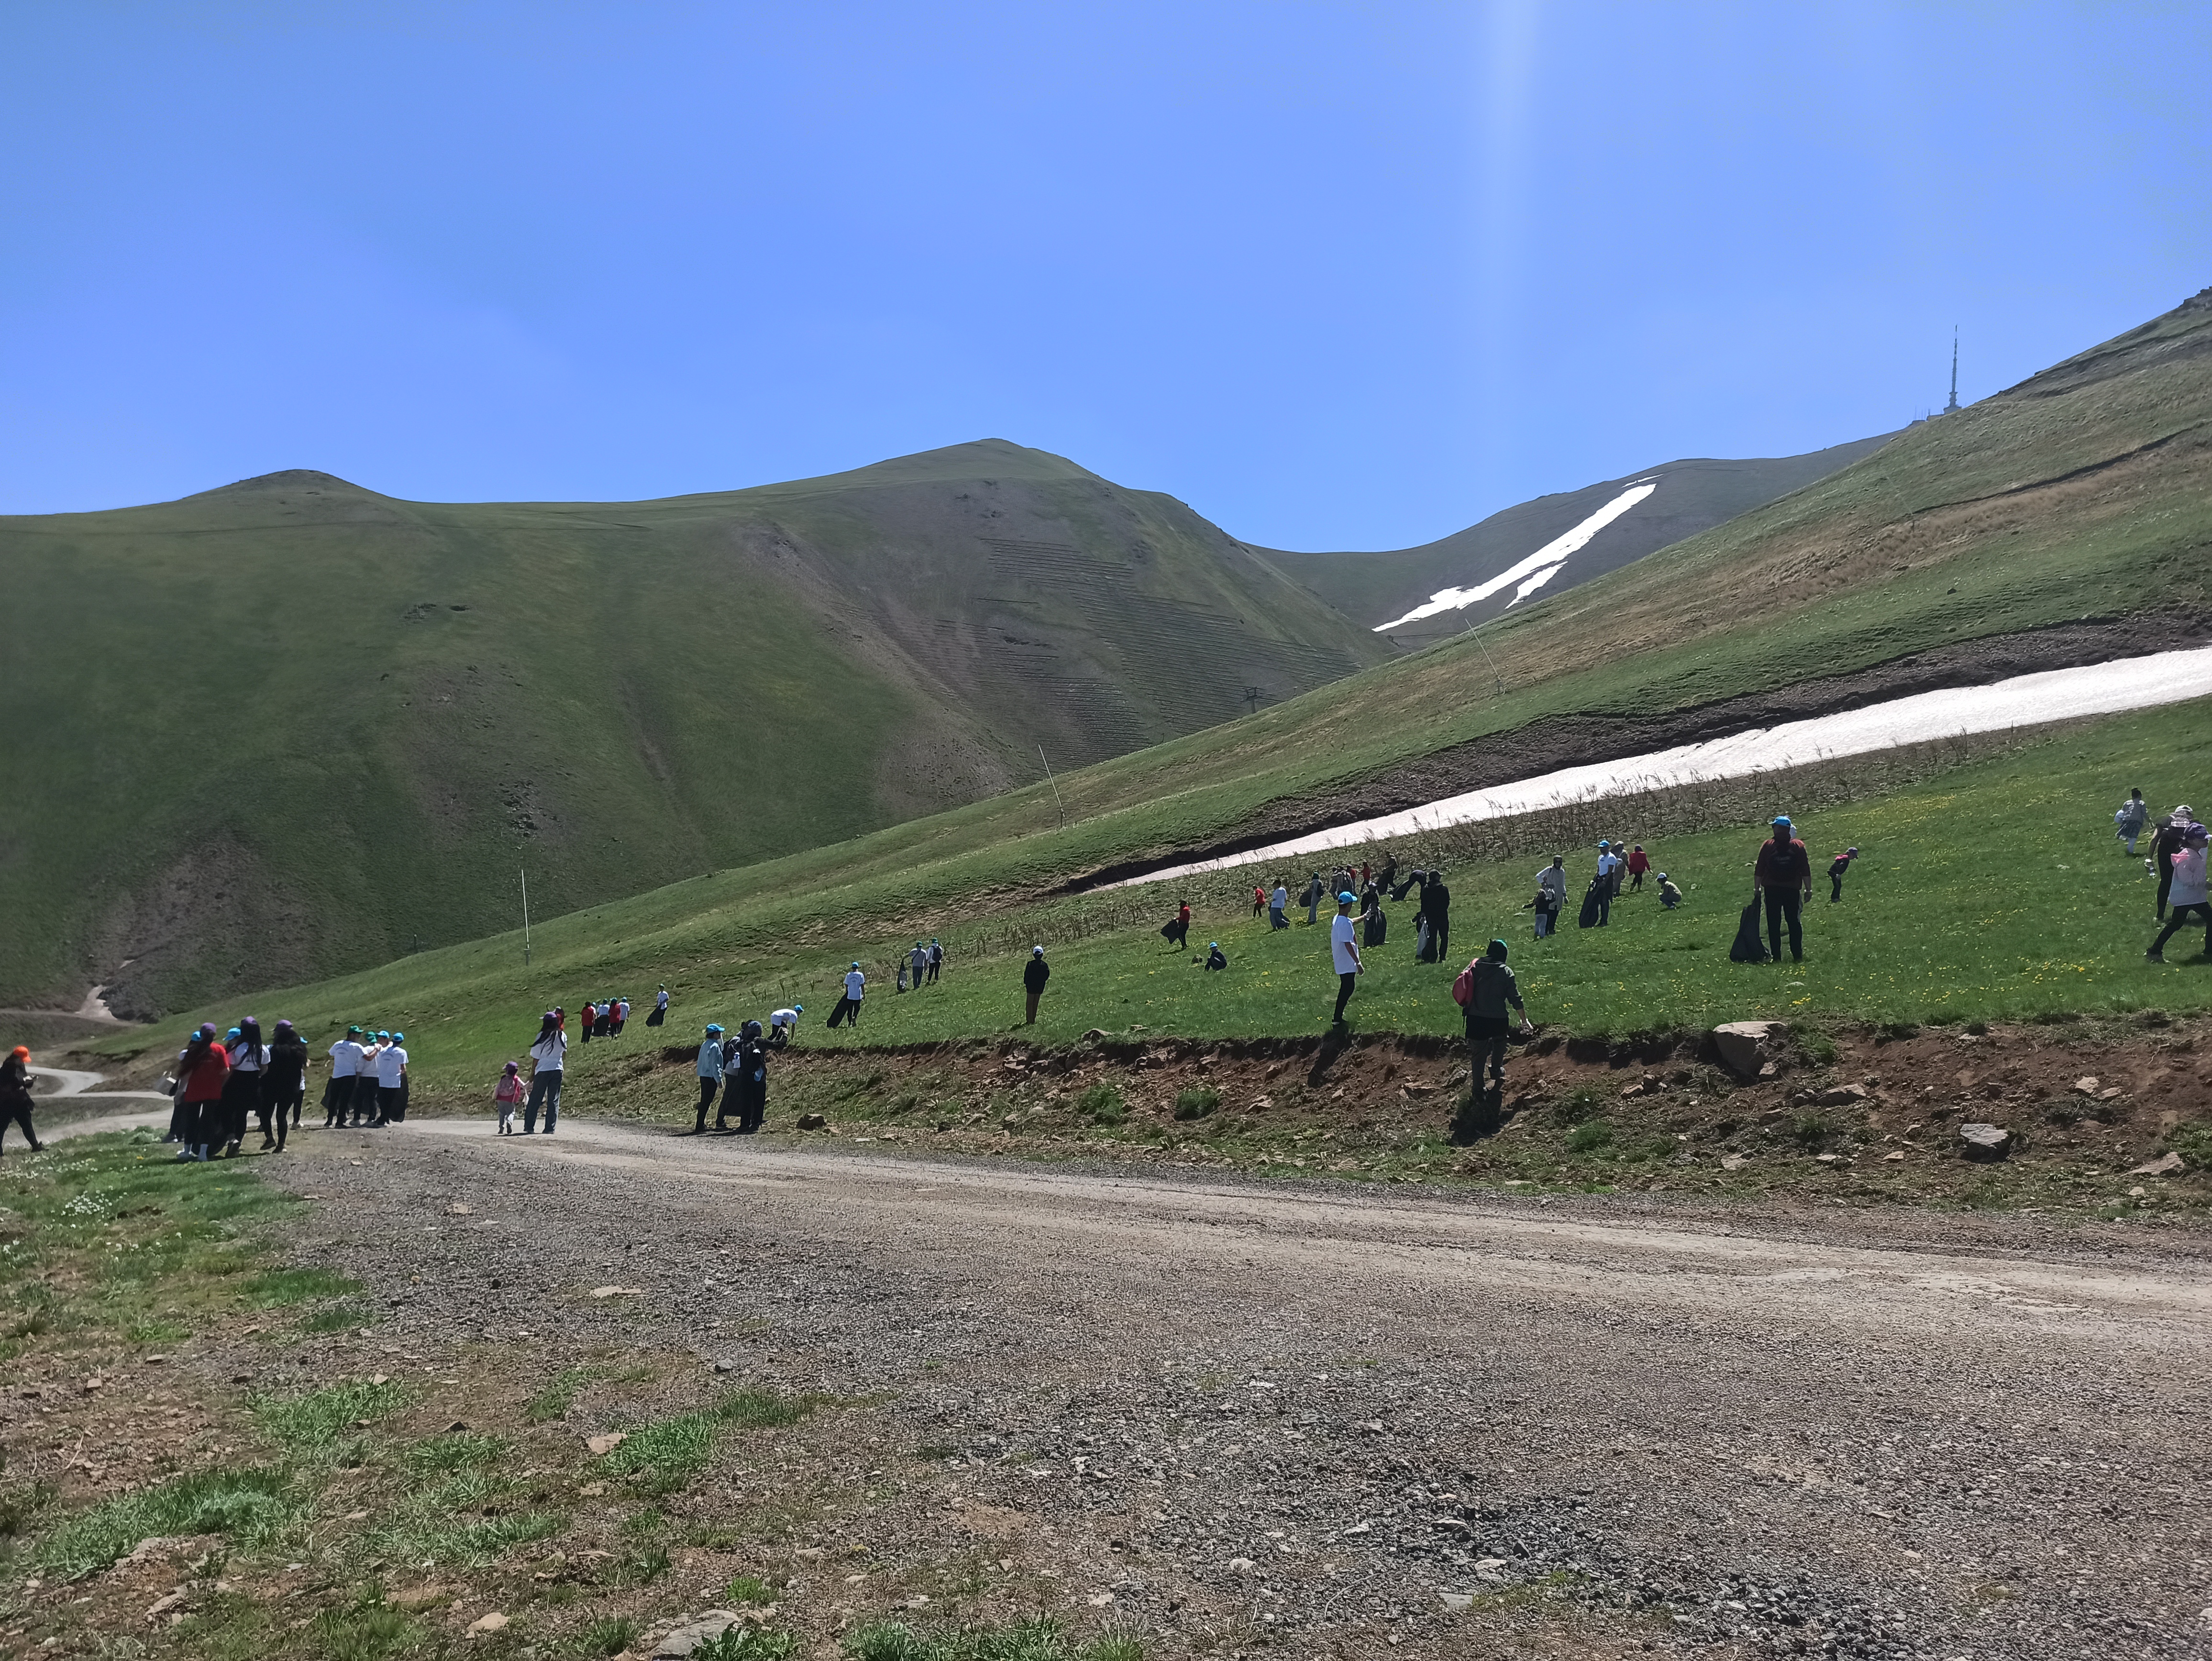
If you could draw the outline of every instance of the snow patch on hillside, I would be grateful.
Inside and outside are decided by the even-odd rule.
[[[1638,482],[1563,534],[1493,577],[1470,587],[1451,587],[1433,593],[1428,601],[1372,631],[1384,634],[1404,624],[1480,602],[1510,586],[1519,585],[1509,609],[1546,584],[1573,554],[1583,548],[1597,533],[1652,494],[1657,488],[1656,479]]]

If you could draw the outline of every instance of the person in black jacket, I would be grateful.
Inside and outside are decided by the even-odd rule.
[[[738,1115],[738,1133],[743,1135],[756,1134],[761,1128],[764,1118],[767,1094],[765,1078],[767,1049],[759,1021],[749,1019],[742,1025],[735,1051],[725,1072],[725,1110],[734,1105]]]
[[[1026,995],[1025,1025],[1034,1025],[1036,1019],[1040,1000],[1050,975],[1042,945],[1033,946],[1032,956],[1024,970],[1024,981]]]
[[[1796,837],[1790,818],[1784,814],[1772,820],[1772,837],[1760,845],[1754,868],[1754,897],[1764,900],[1771,961],[1780,963],[1783,933],[1786,925],[1792,961],[1802,961],[1802,905],[1810,897],[1812,880],[1809,856],[1803,843]]]
[[[1450,928],[1449,923],[1450,891],[1443,880],[1443,873],[1440,868],[1430,871],[1423,889],[1421,907],[1429,920],[1434,962],[1449,963]]]
[[[33,1098],[30,1087],[29,1052],[27,1046],[16,1045],[0,1064],[0,1143],[4,1143],[5,1131],[10,1123],[19,1125],[33,1153],[44,1147],[33,1126]]]
[[[298,1123],[305,1095],[309,1053],[289,1019],[279,1019],[275,1027],[260,1106],[264,1151],[284,1151],[289,1129]]]

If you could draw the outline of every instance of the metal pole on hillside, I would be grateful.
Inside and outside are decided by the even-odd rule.
[[[1493,660],[1488,652],[1486,643],[1480,636],[1478,624],[1471,624],[1466,632],[1475,639],[1485,657],[1486,665],[1492,668],[1496,690],[1502,697],[1503,690],[1502,676],[1498,671]]]
[[[1040,742],[1038,747],[1041,762],[1043,765],[1055,797],[1056,807],[1059,816],[1060,829],[1065,830],[1064,804],[1057,789],[1056,781],[1052,776],[1050,767]]]
[[[525,954],[526,966],[529,966],[531,960],[530,930],[527,897],[526,872],[519,867],[519,875],[521,880],[522,914],[525,934]]]

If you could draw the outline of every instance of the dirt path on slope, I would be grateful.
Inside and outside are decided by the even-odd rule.
[[[800,1569],[784,1609],[813,1631],[886,1612],[879,1597],[956,1559],[982,1565],[962,1613],[988,1613],[1006,1575],[1041,1573],[1074,1621],[1111,1618],[1147,1635],[1151,1654],[1464,1655],[1533,1644],[1556,1652],[2013,1657],[2212,1655],[2201,1521],[2212,1469],[2196,1419],[2212,1375],[2212,1293],[2187,1257],[2049,1243],[2024,1250],[2017,1227],[1941,1216],[1903,1248],[1839,1215],[1829,1238],[1792,1225],[1689,1223],[1639,1202],[1526,1202],[890,1159],[564,1121],[558,1137],[496,1139],[483,1122],[432,1121],[374,1133],[308,1133],[262,1171],[315,1196],[320,1208],[303,1256],[364,1277],[390,1311],[375,1344],[421,1362],[490,1345],[532,1373],[610,1342],[667,1347],[741,1377],[872,1402],[920,1457],[858,1453],[875,1482],[818,1531],[870,1557],[842,1580]],[[853,1479],[823,1469],[823,1496]]]

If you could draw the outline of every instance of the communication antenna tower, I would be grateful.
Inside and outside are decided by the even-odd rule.
[[[1954,357],[1952,368],[1949,400],[1942,412],[1946,415],[1958,412],[1960,408],[1957,395],[1959,341],[1957,326],[1954,325]]]

